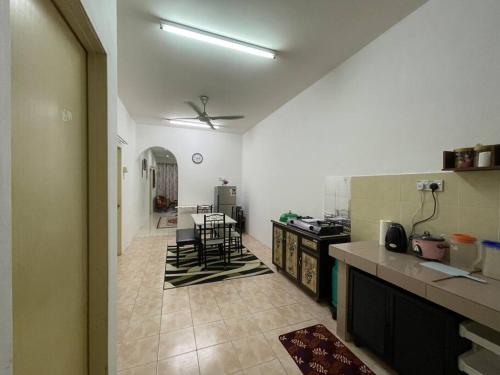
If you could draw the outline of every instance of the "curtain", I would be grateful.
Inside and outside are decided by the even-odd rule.
[[[157,163],[157,196],[165,196],[170,202],[177,201],[178,197],[178,171],[177,164],[173,164]]]

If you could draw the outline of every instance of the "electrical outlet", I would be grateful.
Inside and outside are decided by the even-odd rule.
[[[438,185],[438,189],[435,191],[441,192],[443,191],[444,185],[444,181],[442,180],[417,180],[416,184],[418,192],[419,191],[431,191],[430,186],[432,183],[436,183]]]

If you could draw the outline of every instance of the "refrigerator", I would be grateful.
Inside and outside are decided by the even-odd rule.
[[[237,192],[236,186],[216,186],[214,190],[214,207],[213,212],[224,213],[230,217],[235,211],[236,207],[236,190]]]

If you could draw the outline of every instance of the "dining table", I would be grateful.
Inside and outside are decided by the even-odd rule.
[[[207,222],[214,221],[216,220],[214,220],[209,218],[213,215],[225,215],[225,223],[231,225],[235,224],[238,222],[237,221],[226,214],[220,213],[200,213],[198,214],[191,214],[191,216],[193,220],[196,227],[201,228],[204,224],[204,217],[207,216]]]

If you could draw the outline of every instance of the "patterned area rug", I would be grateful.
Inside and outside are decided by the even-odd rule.
[[[207,264],[209,269],[205,270],[203,267],[198,266],[198,255],[193,246],[181,248],[180,253],[179,268],[176,267],[176,246],[168,246],[167,253],[165,270],[164,289],[169,289],[198,284],[220,281],[226,279],[233,279],[273,273],[265,264],[247,249],[243,247],[243,255],[240,255],[240,250],[236,249],[231,252],[231,263],[226,265],[225,270],[223,262],[215,252],[207,252]]]
[[[177,215],[176,213],[165,216],[161,216],[158,221],[157,225],[157,229],[174,228],[178,227],[177,226]]]
[[[343,374],[347,375],[368,374],[375,374],[358,358],[334,335],[322,324],[316,325],[282,335],[279,338],[281,342],[304,375],[310,375]]]

